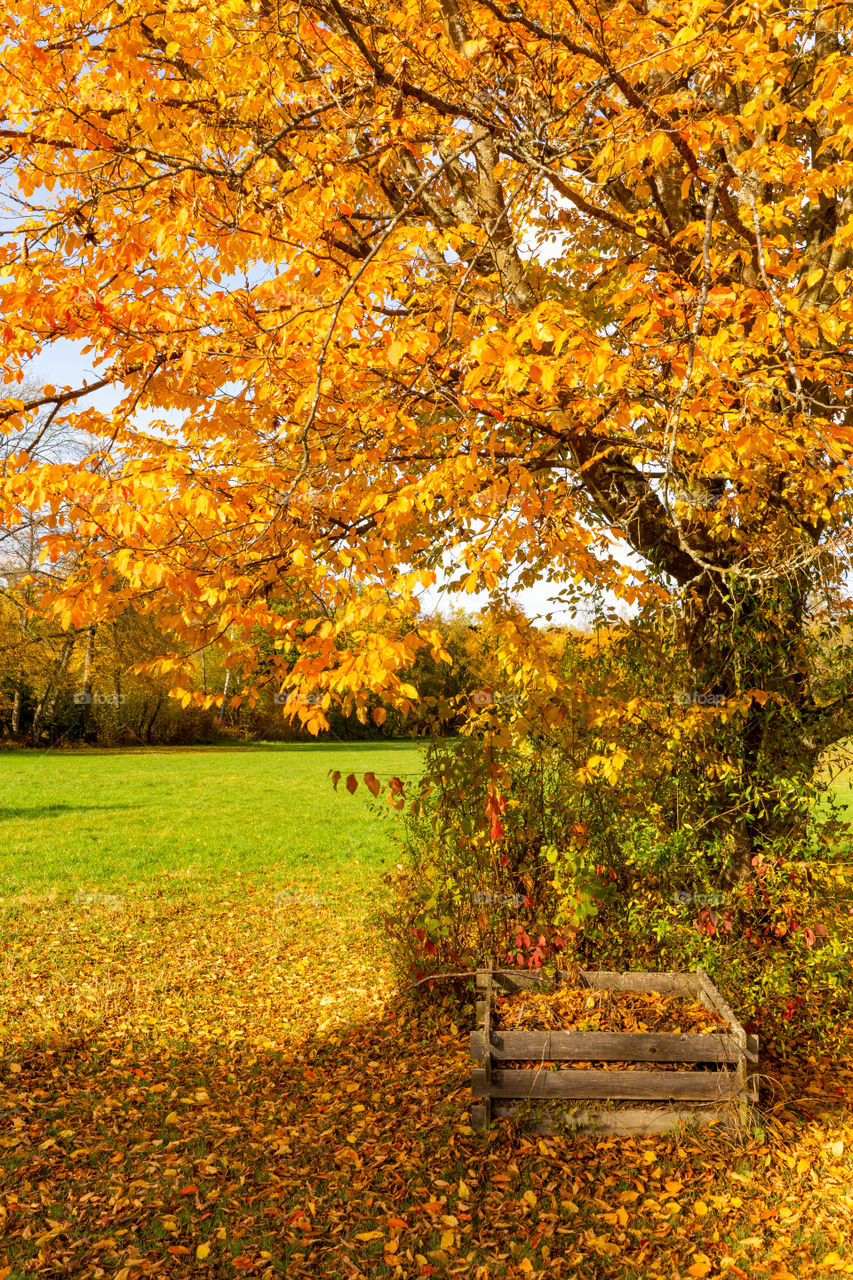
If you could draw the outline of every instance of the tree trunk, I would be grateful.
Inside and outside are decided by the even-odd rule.
[[[81,693],[83,699],[82,703],[80,727],[80,736],[83,741],[89,741],[91,737],[92,681],[92,667],[94,652],[94,643],[97,624],[91,622],[86,629],[86,640],[84,656],[84,667]]]
[[[144,733],[144,743],[150,744],[153,727],[162,705],[163,699],[161,694],[157,699],[154,709],[146,725]]]
[[[23,689],[22,674],[18,672],[14,689],[11,719],[11,736],[16,739],[20,737],[23,701]]]
[[[54,717],[58,694],[57,683],[68,668],[78,634],[73,626],[66,634],[61,650],[42,696],[35,710],[32,729],[33,742],[37,745],[43,720],[50,726]]]

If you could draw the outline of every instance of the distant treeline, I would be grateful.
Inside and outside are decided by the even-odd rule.
[[[262,689],[255,707],[230,702],[240,694],[239,677],[227,670],[222,651],[213,644],[192,657],[193,689],[207,694],[226,695],[224,705],[209,708],[185,707],[171,695],[171,677],[138,672],[137,667],[172,653],[174,641],[167,641],[151,619],[129,610],[112,622],[62,629],[55,619],[32,609],[24,593],[8,582],[0,600],[0,738],[9,744],[40,746],[82,743],[105,746],[203,743],[229,739],[308,740],[310,735],[288,719],[280,691],[272,685]],[[462,612],[447,618],[430,618],[429,623],[440,630],[454,664],[438,663],[425,650],[405,677],[426,698],[452,698],[495,686],[499,669],[489,626]],[[392,737],[411,731],[413,724],[391,708],[381,728],[369,716],[366,725],[334,708],[327,712],[331,735],[346,739],[371,739]]]

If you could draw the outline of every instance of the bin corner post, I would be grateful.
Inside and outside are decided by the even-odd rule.
[[[477,971],[476,984],[483,997],[476,1004],[477,1030],[472,1039],[472,1058],[476,1047],[477,1057],[475,1061],[485,1075],[486,1093],[479,1104],[472,1107],[471,1115],[472,1127],[476,1130],[487,1132],[492,1121],[492,1100],[490,1092],[492,1073],[492,1057],[490,1043],[491,1031],[492,989],[494,962],[490,961],[488,967]]]

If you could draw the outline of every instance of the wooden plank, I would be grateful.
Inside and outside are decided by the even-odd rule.
[[[524,1127],[534,1133],[545,1135],[576,1135],[581,1136],[643,1134],[654,1135],[671,1133],[682,1127],[703,1127],[714,1125],[724,1128],[731,1123],[730,1117],[714,1108],[698,1108],[694,1110],[632,1108],[616,1111],[580,1110],[574,1113],[561,1113],[558,1117],[544,1116],[533,1119]],[[527,1104],[513,1103],[494,1103],[492,1112],[494,1118],[515,1117]]]
[[[699,980],[696,974],[672,972],[643,972],[581,971],[581,978],[591,988],[628,992],[643,992],[650,991],[664,994],[697,995],[699,990]]]
[[[734,1072],[677,1072],[598,1070],[562,1070],[554,1072],[540,1069],[493,1070],[490,1082],[484,1070],[473,1069],[471,1075],[473,1097],[550,1099],[565,1098],[602,1099],[668,1099],[728,1101],[741,1098],[742,1086]]]
[[[509,995],[551,981],[552,975],[539,971],[497,971],[493,973],[492,988],[495,993]]]
[[[482,1030],[486,1051],[480,1072],[486,1084],[487,1095],[483,1104],[484,1114],[484,1130],[488,1130],[492,1117],[492,1082],[493,1078],[492,1057],[490,1049],[493,994],[493,977],[494,961],[490,960],[485,989],[485,1003],[486,1007]],[[472,1080],[472,1096],[476,1096],[473,1092],[473,1077]]]
[[[487,1108],[483,1105],[475,1105],[471,1107],[470,1117],[471,1115],[471,1127],[475,1130],[484,1131],[487,1127]]]
[[[757,1064],[759,1059],[759,1038],[757,1035],[748,1033],[747,1037],[746,1056],[748,1061],[753,1064]]]
[[[724,1034],[611,1033],[559,1031],[508,1031],[494,1031],[491,1038],[491,1051],[495,1060],[588,1061],[710,1062],[736,1063],[740,1058],[740,1049],[736,1041]],[[472,1056],[474,1039],[472,1035]]]
[[[738,1114],[740,1124],[745,1127],[748,1123],[750,1100],[747,1084],[747,1034],[728,1004],[711,981],[705,970],[699,967],[697,971],[700,985],[700,992],[706,995],[712,1006],[728,1025],[732,1037],[738,1045],[741,1057],[736,1067],[737,1080]]]
[[[711,1003],[711,1007],[720,1015],[729,1026],[731,1035],[737,1040],[744,1054],[747,1046],[746,1034],[734,1013],[711,981],[704,969],[699,968],[696,975],[698,979],[700,992],[705,994]]]

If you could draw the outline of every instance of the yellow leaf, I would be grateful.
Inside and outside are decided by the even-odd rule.
[[[693,1208],[694,1214],[698,1217],[703,1217],[707,1215],[708,1211],[708,1207],[701,1199],[695,1202]]]
[[[691,1265],[688,1269],[688,1274],[693,1277],[697,1277],[699,1280],[703,1277],[708,1276],[712,1269],[712,1264],[707,1260],[699,1260]]]
[[[465,41],[462,46],[462,51],[465,57],[470,60],[474,60],[489,48],[489,40],[484,38]]]
[[[441,1234],[440,1249],[446,1252],[452,1248],[454,1240],[454,1234],[452,1230],[447,1230]]]
[[[196,1249],[196,1256],[198,1260],[203,1260],[209,1256],[211,1250],[209,1244],[199,1244]]]
[[[372,1231],[374,1232],[357,1233],[355,1238],[361,1241],[369,1241],[383,1238],[383,1233],[378,1231]]]
[[[534,1268],[529,1258],[523,1258],[519,1265],[519,1269],[523,1274],[528,1275],[533,1274]]]
[[[458,1190],[459,1199],[466,1200],[470,1198],[470,1192],[468,1187],[464,1181],[460,1180]]]

